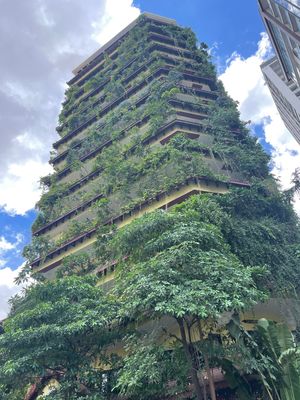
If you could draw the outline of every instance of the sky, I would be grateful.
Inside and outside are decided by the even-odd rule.
[[[22,249],[30,240],[30,227],[36,215],[34,207],[40,195],[39,178],[52,172],[48,162],[52,143],[58,139],[55,129],[67,82],[72,76],[72,69],[132,21],[142,12],[146,11],[176,19],[179,25],[192,28],[200,41],[208,44],[213,61],[228,93],[238,101],[242,119],[251,122],[248,126],[272,156],[271,170],[279,178],[283,188],[289,187],[292,172],[300,165],[300,148],[281,121],[260,71],[260,64],[273,53],[259,14],[256,0],[92,0],[0,0],[0,51],[2,55],[0,67],[0,257],[0,320],[6,316],[8,309],[7,299],[22,289],[13,283],[23,262]],[[300,214],[300,203],[296,202],[296,209]]]

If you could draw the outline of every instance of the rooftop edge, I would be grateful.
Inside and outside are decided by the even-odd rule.
[[[141,16],[143,16],[149,19],[173,25],[176,25],[176,20],[150,13],[146,12],[145,12],[141,14],[141,15],[128,25],[116,35],[105,44],[96,51],[72,71],[75,76],[84,68],[89,64],[97,57],[102,53],[106,51],[111,45],[121,38],[133,28],[137,23]]]

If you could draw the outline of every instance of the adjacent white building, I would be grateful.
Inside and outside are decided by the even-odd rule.
[[[265,78],[279,112],[286,126],[300,145],[300,0],[258,0],[259,6],[259,10],[276,54],[276,56],[263,64],[262,69]]]
[[[281,117],[287,128],[300,145],[300,87],[292,80],[288,81],[285,77],[282,69],[277,57],[274,57],[262,64],[261,68],[265,79]]]

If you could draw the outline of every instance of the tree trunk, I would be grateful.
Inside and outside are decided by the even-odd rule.
[[[204,355],[204,359],[205,367],[207,374],[209,385],[211,400],[216,400],[216,394],[214,382],[213,378],[209,364],[209,360],[207,355]],[[203,333],[200,320],[199,322],[198,320],[198,324],[200,339],[203,340]]]
[[[206,384],[203,376],[202,374],[199,378],[201,383],[203,387],[203,399],[206,400],[207,400],[207,393]]]
[[[210,392],[211,400],[216,400],[216,395],[214,382],[213,378],[209,364],[209,361],[207,356],[205,354],[204,359],[205,366],[207,373],[208,379]]]
[[[197,374],[197,369],[192,355],[190,352],[189,344],[187,341],[185,329],[183,319],[178,317],[177,321],[179,326],[184,350],[187,360],[188,364],[189,364],[192,381],[197,400],[203,400],[203,396],[202,391]]]

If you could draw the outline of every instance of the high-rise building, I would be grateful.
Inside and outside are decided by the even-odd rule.
[[[286,81],[283,71],[277,57],[274,57],[263,63],[261,67],[265,80],[269,88],[280,115],[287,128],[300,145],[300,88],[293,80]]]
[[[278,286],[286,291],[290,282],[294,293],[297,282],[297,259],[292,251],[298,242],[294,215],[279,191],[268,167],[269,157],[240,120],[236,104],[226,93],[216,74],[205,45],[198,44],[192,31],[178,26],[176,21],[145,13],[126,28],[74,70],[74,77],[68,82],[69,86],[59,119],[58,131],[60,138],[53,146],[55,150],[50,161],[56,172],[41,179],[45,191],[37,205],[40,212],[33,226],[33,241],[25,250],[33,272],[40,272],[48,279],[56,278],[56,272],[96,274],[103,288],[109,289],[114,281],[114,272],[117,262],[107,244],[117,230],[145,213],[158,209],[166,210],[195,194],[214,194],[216,200],[195,198],[219,205],[222,215],[212,208],[205,213],[220,221],[220,229],[207,221],[206,225],[221,238],[224,232],[224,257],[234,263],[241,258],[241,266],[266,265],[269,269],[266,286],[269,291]],[[252,329],[260,317],[287,322],[292,329],[296,326],[289,300],[273,298],[240,314],[244,329]],[[168,312],[152,325],[152,321],[139,321],[147,331],[149,326],[169,342],[177,331]],[[223,264],[213,263],[211,276],[215,267],[224,275],[224,280],[214,277],[216,288],[207,291],[214,309],[218,291],[224,286],[232,288]],[[191,304],[197,291],[206,292],[205,269],[200,258],[195,267],[203,277],[197,279],[202,284],[191,288]],[[194,322],[189,327],[189,345],[202,335]],[[192,230],[192,246],[205,248],[209,235],[201,233],[204,239],[199,244]],[[217,239],[212,245],[211,253],[221,251]],[[130,261],[130,252],[124,251],[120,259]],[[170,336],[164,336],[165,324],[170,326]],[[218,369],[220,389],[224,378]],[[185,272],[190,265],[182,267],[179,257],[179,268]],[[201,219],[200,207],[194,216]],[[198,380],[193,366],[194,385]],[[173,242],[166,235],[161,241]],[[173,280],[166,276],[167,286]],[[226,303],[221,296],[216,302]],[[148,233],[153,228],[148,226],[144,229]],[[27,336],[22,326],[22,338]],[[44,317],[40,319],[44,330]],[[192,325],[197,331],[194,337]],[[119,350],[123,345],[120,338]]]
[[[262,69],[265,78],[279,112],[287,128],[300,144],[299,116],[300,114],[300,101],[299,97],[300,87],[300,4],[299,0],[258,0],[260,13],[276,54],[276,57],[263,64]]]
[[[259,9],[271,41],[281,66],[286,79],[289,80],[294,80],[300,86],[300,4],[298,0],[259,0]]]
[[[175,21],[145,13],[142,18],[136,20],[74,70],[74,76],[68,83],[69,87],[60,117],[60,125],[57,129],[61,137],[53,146],[56,152],[50,161],[56,172],[52,175],[41,180],[48,189],[38,204],[40,213],[33,227],[34,240],[43,242],[39,255],[32,263],[32,268],[43,273],[48,277],[53,277],[66,256],[80,252],[92,253],[99,226],[123,226],[135,217],[153,209],[169,207],[185,199],[192,194],[204,192],[221,193],[228,191],[232,186],[248,186],[247,178],[240,173],[235,165],[234,156],[229,160],[224,149],[220,152],[213,150],[213,126],[208,123],[208,116],[221,94],[213,67],[209,61],[205,49],[197,49],[192,31],[177,26]],[[195,141],[195,148],[191,149],[189,159],[172,160],[167,152],[168,144],[179,133]],[[235,126],[228,130],[224,125],[224,132],[218,140],[225,144],[242,141],[243,133]],[[145,170],[148,162],[148,174],[136,171],[134,164],[137,158],[144,159]],[[98,270],[104,281],[109,280],[113,267],[101,266]],[[162,160],[152,169],[151,153]],[[113,174],[107,160],[113,156]],[[129,179],[130,167],[133,173]]]
[[[78,264],[92,264],[92,273],[97,274],[101,283],[108,289],[113,282],[115,265],[111,262],[99,263],[96,248],[97,236],[128,224],[135,218],[155,209],[167,209],[185,200],[191,195],[204,193],[223,194],[235,188],[250,188],[252,179],[256,182],[268,179],[268,157],[240,121],[236,105],[227,95],[217,78],[205,46],[197,46],[194,35],[191,30],[180,27],[172,20],[150,14],[144,14],[136,20],[74,70],[74,77],[68,82],[69,86],[59,119],[58,131],[61,138],[53,144],[55,151],[50,161],[56,172],[40,180],[46,189],[37,205],[40,212],[33,226],[33,241],[27,252],[33,272],[39,272],[49,279],[53,279],[69,259],[74,270]],[[259,315],[265,315],[260,305]],[[84,256],[90,260],[85,263]]]

